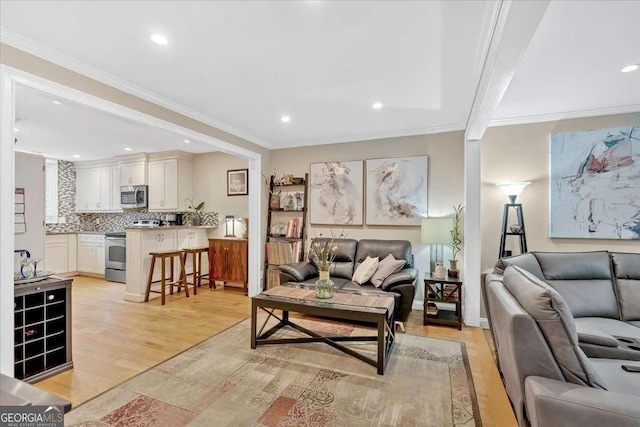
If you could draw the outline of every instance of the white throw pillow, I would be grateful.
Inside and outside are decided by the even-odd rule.
[[[373,258],[367,257],[360,265],[355,271],[352,277],[352,281],[357,283],[360,285],[367,282],[373,275],[376,271],[378,267],[379,259],[378,257]]]

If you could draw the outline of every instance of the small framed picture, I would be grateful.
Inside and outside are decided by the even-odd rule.
[[[239,169],[235,170],[227,170],[227,196],[241,196],[248,195],[248,169]]]

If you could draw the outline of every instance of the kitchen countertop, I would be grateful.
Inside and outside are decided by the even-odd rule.
[[[76,234],[80,234],[99,235],[103,235],[107,232],[103,231],[72,231],[62,232],[52,231],[54,232],[49,231],[45,233],[47,234],[45,235],[57,235]]]
[[[214,229],[219,227],[217,226],[197,226],[181,225],[179,226],[165,226],[143,227],[125,227],[125,230],[158,230],[163,229],[161,230],[168,229]]]

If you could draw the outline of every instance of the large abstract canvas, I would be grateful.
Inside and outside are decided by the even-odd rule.
[[[358,161],[332,162],[313,163],[310,166],[310,219],[312,224],[327,225],[363,225],[363,160]]]
[[[366,223],[370,225],[420,225],[420,219],[427,216],[427,184],[428,156],[418,156],[414,157],[392,158],[367,160],[366,165],[367,172],[366,191],[367,196]]]
[[[621,239],[640,239],[640,132],[638,126],[587,131],[557,133],[550,136],[550,237]]]

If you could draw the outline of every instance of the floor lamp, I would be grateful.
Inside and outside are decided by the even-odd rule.
[[[505,183],[495,184],[509,197],[510,203],[504,204],[501,239],[499,253],[499,259],[509,255],[505,249],[507,236],[519,236],[520,247],[521,253],[527,252],[527,247],[522,205],[516,202],[516,199],[531,182],[513,182],[511,183]],[[507,229],[508,225],[509,209],[511,208],[515,209],[517,217],[517,224],[512,225]]]
[[[430,245],[431,263],[430,270],[433,276],[435,271],[436,262],[444,262],[444,245],[451,243],[450,229],[451,231],[453,224],[452,218],[423,218],[421,222],[421,242]]]

